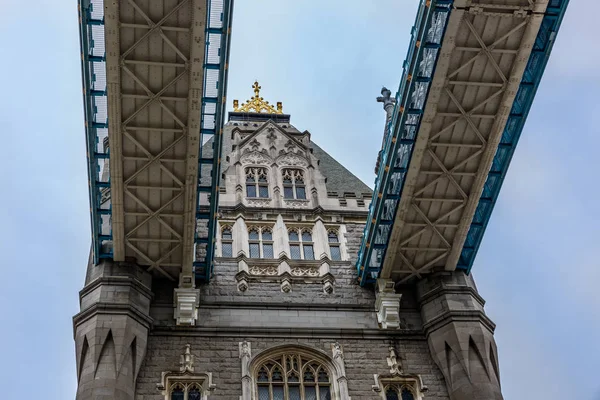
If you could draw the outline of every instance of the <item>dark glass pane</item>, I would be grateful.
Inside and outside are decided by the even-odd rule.
[[[409,389],[405,388],[402,391],[402,400],[414,400],[414,398],[413,394]]]
[[[329,232],[328,235],[328,241],[331,243],[337,243],[338,241],[338,237],[337,233],[333,232]]]
[[[259,386],[258,389],[258,394],[259,400],[270,400],[269,391],[269,387],[267,386]]]
[[[188,400],[201,400],[201,394],[199,390],[195,388],[193,389],[191,389],[188,393]]]
[[[290,231],[289,234],[289,240],[292,241],[298,241],[299,239],[299,237],[297,231]]]
[[[293,187],[289,186],[284,186],[284,198],[287,199],[292,199],[294,198],[293,193]]]
[[[255,229],[253,229],[249,231],[249,239],[252,240],[259,240],[259,231]]]
[[[398,395],[398,394],[394,388],[388,388],[386,392],[386,400],[399,400]]]
[[[313,386],[305,386],[305,400],[316,400],[317,398],[316,392],[316,388]]]
[[[259,244],[257,243],[250,243],[249,250],[250,248],[250,258],[260,258],[259,248]]]
[[[304,245],[304,259],[307,260],[314,260],[314,253],[313,246],[311,245]]]
[[[312,236],[310,232],[308,231],[303,231],[302,234],[302,241],[304,242],[308,242],[312,241]]]
[[[275,382],[283,382],[283,376],[281,370],[277,367],[273,370],[272,375],[272,381]]]
[[[290,245],[290,258],[293,259],[301,259],[300,248],[300,246],[298,245]]]
[[[272,239],[272,232],[267,230],[264,230],[262,233],[262,239],[266,241],[271,241]]]
[[[258,373],[258,377],[257,378],[258,382],[268,382],[268,373],[265,367],[261,367]]]
[[[297,374],[294,372],[288,376],[288,382],[299,382],[299,378]]]
[[[314,374],[310,368],[306,368],[304,372],[303,379],[305,383],[309,382],[313,382],[315,381],[315,377]]]
[[[296,198],[299,199],[306,199],[305,187],[296,187]]]
[[[252,184],[248,184],[247,186],[246,184],[247,193],[247,197],[256,197],[256,186]]]
[[[268,186],[259,186],[259,197],[264,198],[268,198],[269,194]]]
[[[232,239],[232,233],[230,229],[224,229],[222,232],[222,238],[225,239]]]
[[[171,400],[183,400],[184,398],[184,393],[183,389],[174,389],[171,394]]]
[[[319,389],[319,400],[331,400],[330,387],[328,386],[321,386]]]
[[[273,249],[273,245],[271,244],[264,244],[263,247],[263,258],[274,258]]]
[[[222,256],[225,257],[232,257],[232,243],[230,242],[224,242],[222,245]]]
[[[288,387],[289,395],[289,400],[301,400],[300,394],[300,390],[299,386],[290,386]]]
[[[339,246],[330,246],[331,254],[331,259],[336,261],[340,261],[341,259],[341,254]]]
[[[273,400],[284,400],[284,388],[283,386],[279,386],[273,385]]]
[[[329,378],[327,373],[324,369],[320,369],[318,373],[318,381],[321,382],[329,382]]]

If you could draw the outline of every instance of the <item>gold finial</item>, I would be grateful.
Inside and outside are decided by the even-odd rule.
[[[260,96],[260,91],[261,87],[256,80],[253,85],[254,96],[240,106],[238,100],[234,100],[233,107],[234,105],[234,112],[249,112],[273,114],[283,114],[282,107],[282,103],[280,102],[277,103],[277,110]]]
[[[256,80],[253,85],[254,92],[255,96],[255,98],[259,97],[259,93],[261,88]]]

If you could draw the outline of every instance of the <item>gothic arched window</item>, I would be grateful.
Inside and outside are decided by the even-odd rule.
[[[385,396],[386,400],[415,400],[415,395],[412,388],[407,385],[403,385],[395,384],[386,386],[385,391]]]
[[[221,230],[221,247],[222,257],[233,257],[233,245],[232,230],[230,226],[224,226]]]
[[[322,363],[312,358],[296,353],[286,353],[268,359],[257,366],[255,380],[257,388],[257,400],[332,400],[332,378],[329,369]]]
[[[271,228],[265,227],[251,227],[248,232],[249,232],[249,246],[250,258],[274,258],[273,241],[273,236]]]
[[[268,198],[269,196],[268,178],[267,169],[263,167],[249,167],[245,169],[246,179],[246,196],[249,197],[254,198],[258,197],[263,198]]]
[[[295,228],[291,228],[288,232],[289,237],[290,253],[290,258],[295,259],[314,260],[314,248],[312,238],[312,233],[311,229],[305,228],[299,229]]]
[[[335,229],[330,229],[328,232],[328,241],[330,249],[331,255],[331,260],[338,261],[342,260],[341,259],[340,242],[339,238],[338,233]]]
[[[284,192],[284,199],[306,199],[306,194],[304,174],[303,170],[295,169],[283,169],[282,173]]]

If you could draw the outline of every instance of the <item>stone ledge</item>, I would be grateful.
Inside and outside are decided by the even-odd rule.
[[[496,326],[490,318],[486,316],[484,312],[477,310],[471,310],[469,311],[446,311],[445,313],[434,318],[428,322],[423,324],[423,329],[427,338],[428,336],[435,331],[453,322],[480,322],[493,334]]]
[[[124,315],[129,316],[148,329],[150,329],[154,321],[151,317],[147,315],[142,311],[132,305],[98,302],[73,316],[74,336],[78,325],[85,322],[93,317],[97,315]]]
[[[433,299],[445,294],[468,294],[474,297],[477,302],[481,304],[482,308],[485,304],[485,301],[478,293],[474,288],[468,286],[454,285],[448,285],[442,284],[439,286],[437,286],[433,289],[425,293],[418,298],[418,302],[422,304],[433,300]]]
[[[344,339],[388,339],[393,336],[405,339],[427,341],[423,331],[417,330],[400,330],[388,331],[376,329],[312,328],[271,328],[249,327],[185,327],[181,326],[177,327],[173,326],[167,327],[156,327],[149,332],[149,336],[180,336],[221,337],[247,337],[256,336],[265,337],[296,338],[321,338]]]
[[[111,276],[107,277],[100,277],[95,279],[86,285],[79,293],[80,298],[83,297],[91,292],[101,285],[122,286],[131,286],[140,292],[144,294],[147,298],[151,299],[155,296],[152,291],[140,281],[131,277],[119,276]]]

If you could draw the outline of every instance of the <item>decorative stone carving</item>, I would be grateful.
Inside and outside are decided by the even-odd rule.
[[[187,398],[189,390],[199,390],[201,394],[202,400],[207,400],[208,394],[215,390],[216,386],[212,381],[212,373],[202,373],[200,374],[194,373],[194,357],[191,353],[191,349],[189,344],[187,344],[184,354],[181,355],[180,370],[178,373],[172,371],[166,372],[162,372],[161,377],[161,382],[157,384],[157,389],[161,391],[166,400],[170,399],[171,392],[173,387],[181,388],[185,393]]]
[[[261,207],[270,207],[271,201],[271,199],[267,198],[248,198],[246,203],[250,206]]]
[[[326,279],[323,283],[323,289],[324,293],[328,294],[332,294],[334,291],[334,287],[332,282],[328,279]]]
[[[397,358],[395,350],[393,346],[389,347],[390,354],[387,358],[387,362],[389,367],[390,367],[390,373],[393,374],[399,375],[403,373],[401,362]]]
[[[331,344],[333,362],[338,376],[338,381],[341,399],[346,399],[350,400],[350,396],[348,394],[348,389],[344,358],[343,349],[340,343],[337,341]]]
[[[314,277],[319,276],[319,269],[314,267],[299,266],[295,266],[291,268],[291,274],[294,276],[300,277],[307,276]]]
[[[306,207],[308,206],[310,202],[309,200],[301,199],[284,199],[284,201],[285,207],[290,208],[299,208]]]
[[[240,396],[240,400],[250,400],[252,391],[252,381],[250,369],[251,351],[251,344],[247,341],[239,342],[239,356],[241,361],[242,381],[242,396]]]
[[[289,279],[285,278],[284,278],[281,283],[281,291],[285,293],[288,293],[292,291],[292,287],[290,282]]]
[[[393,280],[377,279],[377,285],[376,302],[375,307],[376,307],[378,323],[382,329],[398,329],[400,326],[400,319],[399,315],[401,294],[395,294],[394,284]]]
[[[238,282],[237,287],[239,291],[244,292],[248,289],[248,281],[244,278],[242,278],[238,280]]]
[[[253,150],[246,153],[241,156],[240,161],[243,164],[266,165],[271,165],[273,161],[268,155],[263,153],[256,150]]]
[[[309,163],[305,158],[293,153],[289,152],[282,156],[277,159],[277,164],[281,166],[307,167]]]
[[[195,325],[198,317],[199,295],[199,290],[192,288],[176,288],[174,298],[175,306],[175,318],[177,322],[177,325]]]
[[[278,274],[278,270],[277,266],[250,266],[249,271],[250,275],[262,275],[273,276]]]
[[[187,344],[186,347],[185,352],[180,357],[180,372],[189,372],[193,373],[194,371],[194,356],[191,352],[191,348],[190,344]]]

